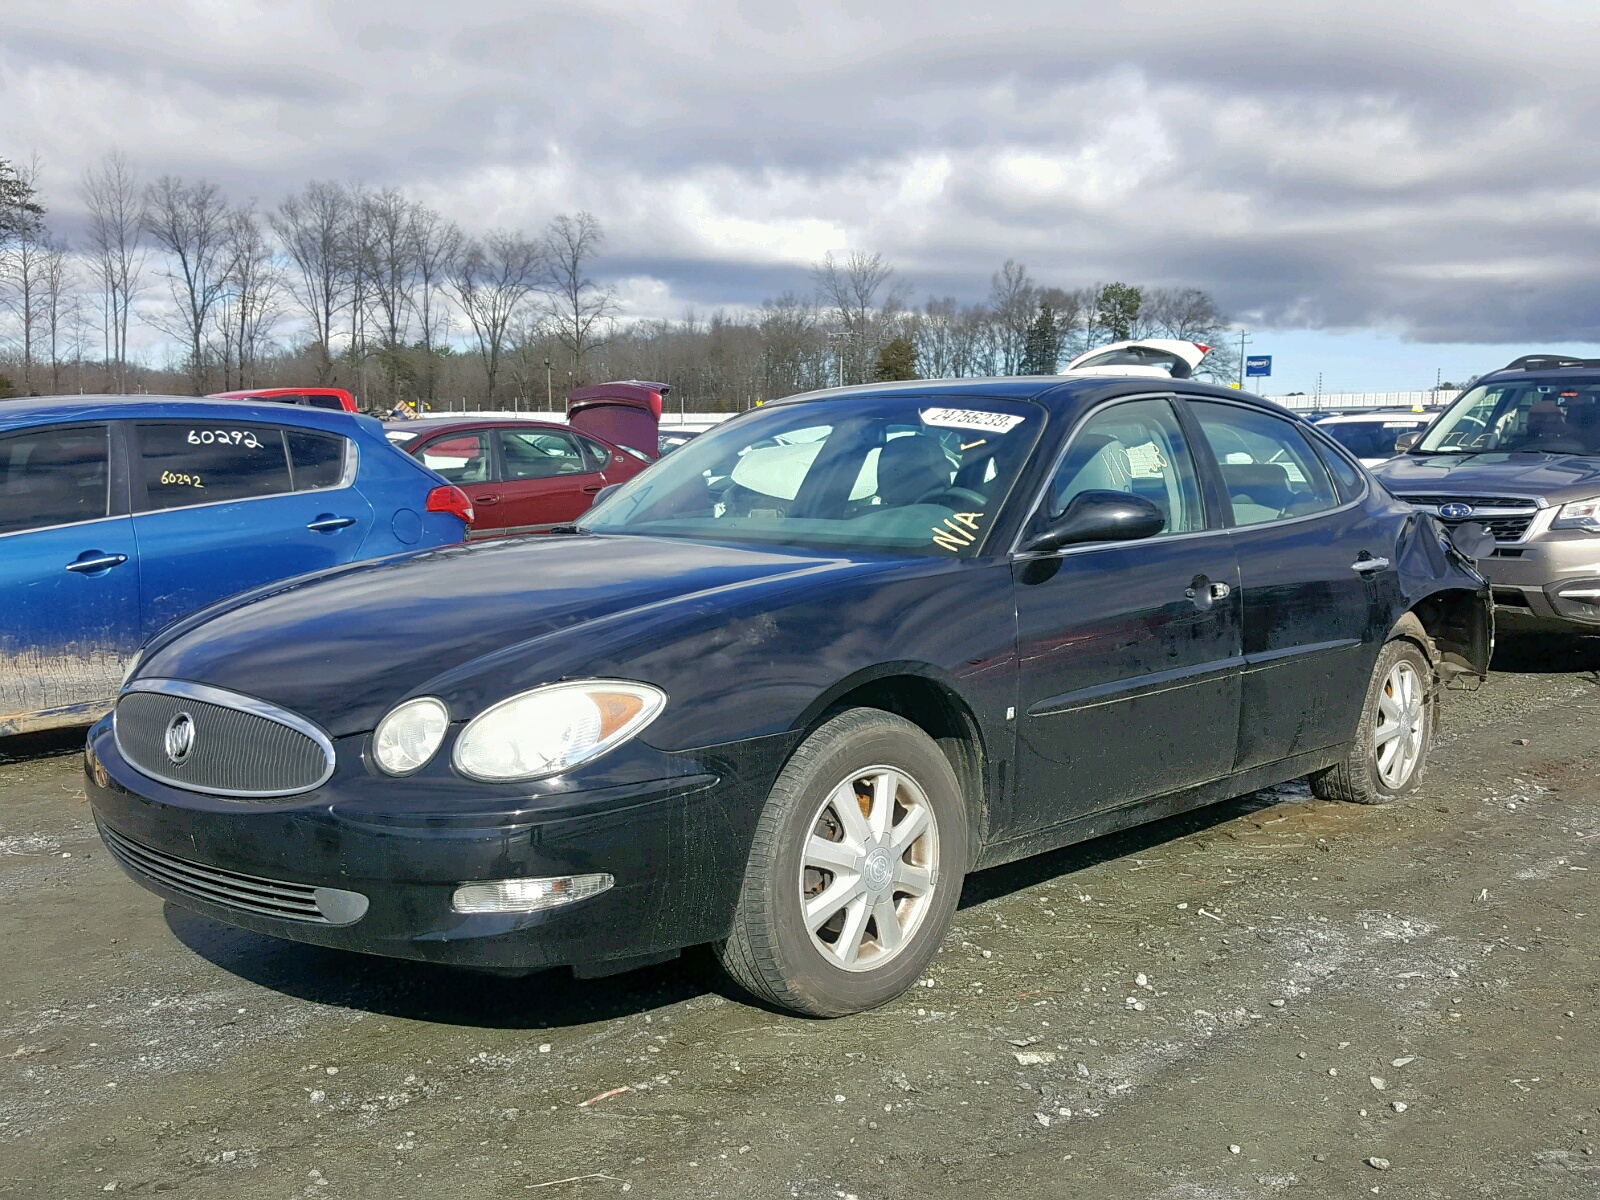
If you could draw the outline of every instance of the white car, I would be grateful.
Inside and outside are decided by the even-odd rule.
[[[1203,344],[1175,339],[1138,339],[1118,342],[1094,348],[1072,360],[1062,373],[1114,376],[1147,376],[1182,379],[1189,378],[1211,348]]]
[[[1396,440],[1409,433],[1420,432],[1428,428],[1437,414],[1390,410],[1365,413],[1349,413],[1325,418],[1317,422],[1318,429],[1336,440],[1359,459],[1365,467],[1374,467],[1396,456]]]

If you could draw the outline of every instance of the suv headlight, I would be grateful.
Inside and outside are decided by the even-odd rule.
[[[1600,532],[1600,497],[1595,497],[1565,504],[1560,508],[1552,525],[1552,529],[1581,529],[1593,532]]]
[[[421,697],[402,703],[392,710],[380,721],[373,735],[373,755],[379,767],[391,776],[405,776],[419,770],[429,762],[437,751],[449,727],[448,709],[441,700],[431,697]]]
[[[624,681],[594,680],[543,686],[499,702],[471,721],[456,742],[452,760],[457,771],[470,779],[492,782],[518,781],[559,774],[598,757],[640,733],[665,708],[666,693],[649,685]]]

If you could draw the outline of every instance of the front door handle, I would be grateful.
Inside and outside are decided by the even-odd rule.
[[[1227,598],[1231,595],[1232,589],[1229,584],[1222,582],[1215,582],[1210,585],[1210,594],[1213,600],[1223,600]]]
[[[127,562],[127,556],[122,554],[106,554],[96,551],[91,551],[66,565],[65,569],[70,572],[88,574],[102,572]]]
[[[1364,552],[1355,562],[1351,564],[1351,569],[1359,573],[1366,574],[1383,570],[1389,568],[1390,562],[1386,557],[1372,557]]]
[[[351,526],[356,523],[354,518],[336,516],[331,514],[326,514],[309,523],[306,528],[311,531],[324,532],[330,532]]]
[[[597,494],[602,490],[605,485],[602,483],[598,484],[586,485],[581,488],[582,494],[593,495]]]

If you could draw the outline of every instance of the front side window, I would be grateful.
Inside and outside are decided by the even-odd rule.
[[[988,397],[938,398],[899,394],[778,405],[738,419],[696,438],[632,480],[581,520],[585,531],[770,543],[791,546],[965,557],[975,554],[1043,427],[1043,412],[1034,404]]]
[[[1236,525],[1249,525],[1308,515],[1336,507],[1340,504],[1329,473],[1300,430],[1291,422],[1264,412],[1235,405],[1190,401],[1190,406],[1219,466]]]
[[[1414,451],[1423,454],[1445,454],[1537,451],[1550,454],[1600,454],[1600,385],[1522,380],[1511,380],[1475,386],[1462,396],[1436,421]]]
[[[1205,527],[1205,516],[1192,455],[1170,404],[1164,400],[1141,400],[1116,404],[1092,416],[1075,435],[1053,479],[1048,514],[1051,518],[1061,515],[1076,496],[1091,490],[1112,490],[1138,495],[1154,502],[1168,518],[1162,534],[1200,531]]]
[[[447,434],[428,443],[422,448],[420,456],[424,464],[453,484],[471,484],[484,483],[490,480],[490,459],[487,433],[469,433]]]
[[[161,510],[201,504],[241,500],[289,492],[292,485],[282,431],[278,427],[228,422],[173,422],[138,426],[139,467],[148,510]]]
[[[0,438],[0,535],[105,518],[109,512],[109,484],[107,430],[102,426],[71,428],[51,428]]]
[[[498,434],[503,460],[505,481],[531,480],[586,473],[591,470],[573,436],[545,431],[500,430]]]

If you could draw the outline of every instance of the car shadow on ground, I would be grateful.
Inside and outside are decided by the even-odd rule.
[[[1491,665],[1489,684],[1493,683],[1494,673],[1523,674],[1563,673],[1588,676],[1591,682],[1600,683],[1600,637],[1550,633],[1502,633],[1497,638],[1496,649]]]
[[[762,1007],[722,974],[709,947],[691,948],[678,959],[600,980],[579,980],[564,968],[512,979],[441,966],[375,957],[280,940],[233,928],[170,904],[164,910],[170,931],[190,950],[237,977],[295,998],[333,1007],[450,1025],[505,1029],[563,1028],[650,1012],[713,993],[742,1004]],[[1303,784],[1271,789],[972,875],[963,889],[961,908],[971,908],[1120,857],[1134,854],[1278,803],[1302,801],[1308,793]]]
[[[84,749],[89,727],[84,726],[0,737],[0,766],[79,753]]]

